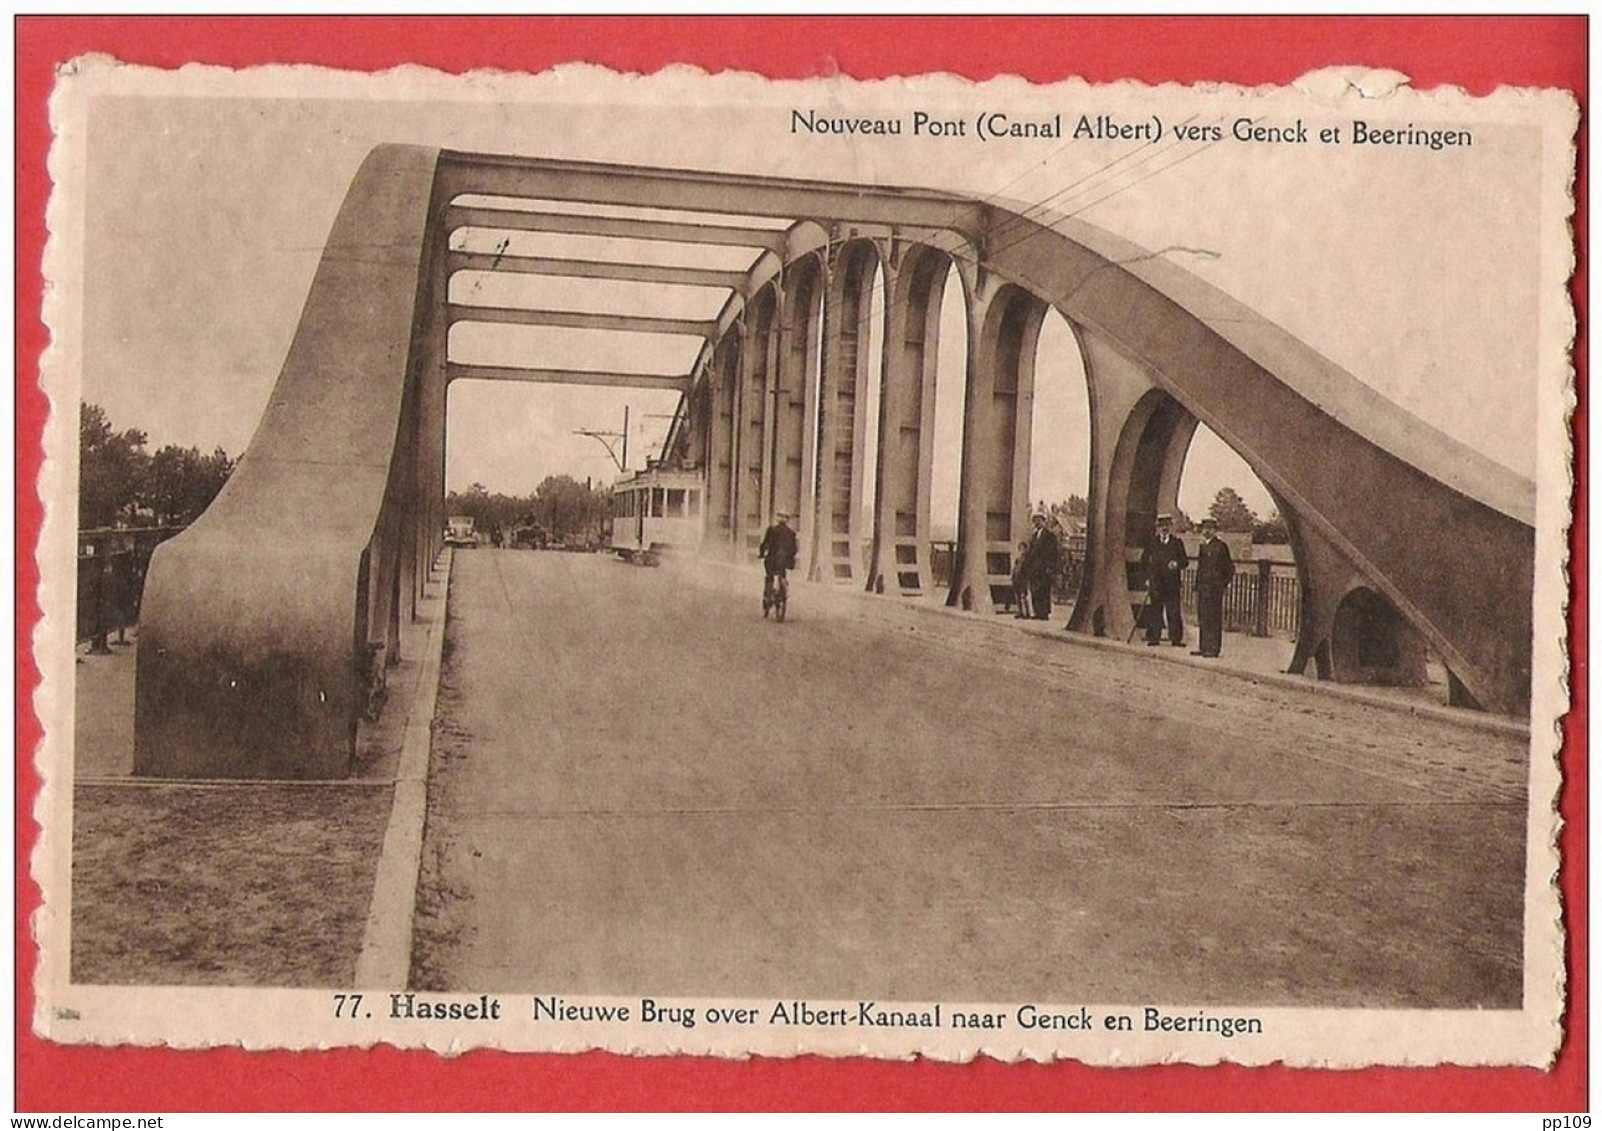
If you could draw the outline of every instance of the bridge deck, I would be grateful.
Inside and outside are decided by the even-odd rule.
[[[457,555],[436,732],[413,979],[422,988],[633,995],[1431,1006],[1513,1006],[1520,1000],[1526,751],[1521,740],[1226,675],[1018,631],[989,619],[936,615],[892,601],[797,586],[787,624],[761,619],[756,576],[708,567],[641,569],[599,556],[482,550]]]

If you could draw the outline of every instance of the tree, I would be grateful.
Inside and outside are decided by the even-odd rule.
[[[551,537],[562,538],[585,535],[600,525],[607,512],[607,497],[566,475],[549,476],[540,483],[534,493],[531,507],[536,519]]]
[[[1225,487],[1219,490],[1209,509],[1209,514],[1218,524],[1220,532],[1249,533],[1253,532],[1259,519],[1233,488]]]
[[[136,429],[116,432],[104,410],[98,405],[83,403],[80,408],[79,493],[79,528],[84,529],[110,526],[134,520],[142,491],[150,456],[145,452],[146,434]]]
[[[1289,544],[1288,524],[1277,508],[1270,513],[1268,518],[1257,523],[1253,530],[1253,544]]]
[[[185,525],[195,520],[210,504],[225,484],[236,464],[220,446],[211,455],[203,456],[196,447],[182,448],[169,444],[156,452],[148,463],[141,500],[161,525]]]

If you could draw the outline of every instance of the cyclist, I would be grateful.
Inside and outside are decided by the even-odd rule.
[[[775,521],[765,531],[757,552],[764,562],[765,572],[763,603],[764,616],[780,602],[781,596],[787,589],[785,573],[794,567],[799,549],[795,533],[788,525],[789,514],[781,511],[775,515]]]

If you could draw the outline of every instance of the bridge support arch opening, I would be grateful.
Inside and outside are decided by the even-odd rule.
[[[1395,686],[1417,686],[1426,682],[1426,647],[1422,637],[1382,595],[1365,586],[1356,586],[1344,595],[1337,606],[1329,641],[1330,676],[1337,682]]]
[[[1176,514],[1189,522],[1192,533],[1185,535],[1194,561],[1198,536],[1193,533],[1203,520],[1213,516],[1221,522],[1217,537],[1229,548],[1235,571],[1233,580],[1222,596],[1222,631],[1275,641],[1274,662],[1282,670],[1289,670],[1299,634],[1305,573],[1293,522],[1278,494],[1268,487],[1250,464],[1205,424],[1197,424],[1186,454]],[[1183,596],[1188,618],[1194,615],[1194,584],[1188,577]]]
[[[868,589],[918,597],[933,591],[933,543],[941,514],[948,512],[954,535],[956,475],[940,475],[941,464],[955,473],[960,445],[960,417],[941,411],[941,373],[949,348],[943,326],[954,322],[956,333],[963,333],[961,318],[946,318],[947,309],[960,314],[961,284],[949,285],[956,269],[948,255],[925,245],[900,245],[880,258],[885,300],[878,424],[879,441],[874,471],[874,517]],[[947,507],[936,511],[937,484],[946,488]],[[946,444],[940,445],[939,423],[946,423]],[[951,365],[944,364],[944,372],[956,373]],[[958,435],[949,436],[954,423]]]
[[[947,604],[989,613],[1010,594],[1015,547],[1029,529],[1029,474],[1036,348],[1047,305],[1024,289],[975,274],[968,286],[968,354],[955,574]]]
[[[1080,588],[1087,573],[1084,569],[1090,474],[1090,409],[1083,356],[1073,330],[1058,310],[1047,310],[1037,344],[1031,429],[1031,454],[1027,479],[1032,510],[1046,510],[1057,524],[1063,568],[1057,598],[1068,607],[1053,612],[1066,617],[1081,597]]]
[[[1136,397],[1121,420],[1109,419],[1106,408],[1097,406],[1098,386],[1093,377],[1090,383],[1092,411],[1092,455],[1091,514],[1087,534],[1087,574],[1068,628],[1124,640],[1132,635],[1146,596],[1146,579],[1141,563],[1143,549],[1154,530],[1157,514],[1174,512],[1186,455],[1199,420],[1167,392],[1150,386]],[[1112,451],[1097,461],[1098,449]],[[1099,461],[1102,473],[1094,474]]]
[[[879,362],[871,354],[873,335],[869,320],[874,307],[873,294],[880,272],[880,257],[874,241],[859,239],[841,244],[830,252],[823,316],[818,399],[818,440],[815,537],[810,540],[808,575],[813,579],[849,583],[862,576],[869,539],[866,498],[871,448],[868,436],[878,425],[871,412],[877,396],[869,390]]]

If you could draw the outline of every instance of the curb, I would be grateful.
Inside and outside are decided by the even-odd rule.
[[[417,884],[421,861],[432,728],[440,676],[448,585],[453,557],[449,548],[427,578],[416,621],[427,629],[422,658],[403,739],[391,813],[383,840],[354,980],[354,988],[388,990],[406,988],[409,979]]]

